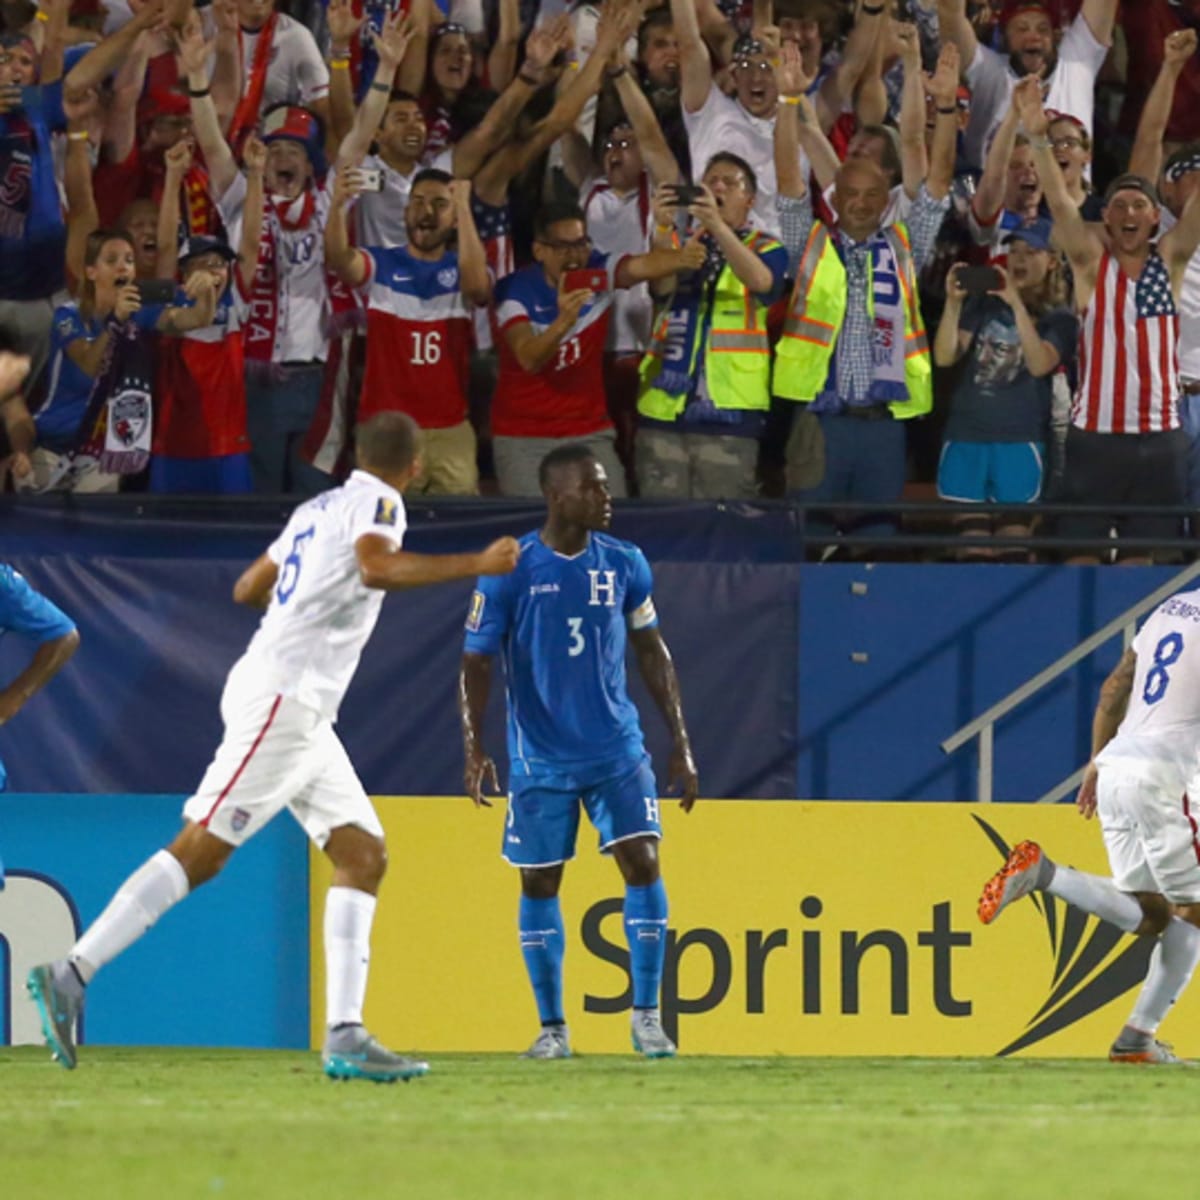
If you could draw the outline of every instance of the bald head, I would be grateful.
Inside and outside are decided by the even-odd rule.
[[[866,158],[853,158],[843,163],[835,178],[834,204],[841,228],[855,240],[861,240],[877,231],[890,199],[890,190],[887,177],[878,163]]]

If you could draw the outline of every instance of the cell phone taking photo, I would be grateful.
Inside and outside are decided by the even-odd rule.
[[[159,279],[136,280],[135,285],[140,300],[143,305],[152,304],[169,304],[174,300],[176,293],[176,286],[174,281]]]
[[[360,168],[361,192],[381,193],[384,189],[384,175],[382,169]]]
[[[674,204],[679,207],[687,207],[703,197],[705,191],[701,186],[692,184],[676,184],[670,186]]]
[[[609,283],[607,273],[603,268],[583,268],[566,271],[563,276],[563,287],[566,292],[581,290],[587,290],[597,294],[606,293],[609,289]]]
[[[957,284],[970,296],[982,296],[999,289],[1003,286],[1003,279],[1000,272],[993,266],[965,266],[959,268],[956,273]]]

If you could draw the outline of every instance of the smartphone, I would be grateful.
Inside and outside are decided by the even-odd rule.
[[[384,190],[384,177],[382,169],[360,168],[361,191],[379,193]]]
[[[602,268],[582,268],[565,272],[563,279],[563,291],[588,290],[597,294],[607,292],[609,288],[609,282],[606,270]]]
[[[959,285],[968,295],[977,296],[986,295],[1002,286],[1002,276],[996,268],[989,266],[965,266],[958,269],[956,276]]]
[[[674,197],[674,203],[680,207],[687,207],[703,196],[703,189],[700,185],[688,184],[669,185]]]
[[[177,289],[174,281],[159,279],[137,280],[135,284],[141,304],[169,304],[174,301]]]

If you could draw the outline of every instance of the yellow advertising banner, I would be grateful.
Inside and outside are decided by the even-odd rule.
[[[1099,827],[1067,806],[741,801],[701,801],[689,816],[664,800],[663,874],[671,906],[663,1001],[663,1019],[685,1053],[747,1055],[1102,1056],[1128,1015],[1152,946],[1048,896],[1025,898],[985,928],[974,913],[982,884],[1002,863],[1006,848],[1027,837],[1041,842],[1050,857],[1088,872],[1108,874]],[[376,802],[387,833],[391,863],[376,915],[366,1023],[387,1044],[424,1051],[521,1051],[537,1034],[538,1023],[517,940],[518,875],[499,858],[504,806],[478,811],[462,799],[385,797]],[[615,863],[596,852],[595,834],[585,823],[561,893],[566,930],[565,1005],[575,1050],[596,1053],[629,1051],[630,984],[621,913],[622,884]],[[320,1045],[324,1009],[323,894],[331,874],[324,856],[314,851],[312,877],[312,1004],[314,1045]],[[1167,1034],[1184,1054],[1200,1054],[1196,1025],[1200,1002],[1187,995],[1167,1021]]]

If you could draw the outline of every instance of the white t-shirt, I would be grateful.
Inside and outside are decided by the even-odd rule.
[[[724,150],[745,159],[757,176],[757,192],[750,218],[750,225],[776,236],[780,233],[775,204],[777,181],[774,156],[774,136],[775,116],[764,118],[751,116],[737,100],[724,95],[714,82],[702,108],[695,113],[683,110],[685,127],[688,135],[693,178],[700,182],[711,157]],[[802,173],[806,178],[810,169],[805,155],[801,152]]]
[[[621,196],[602,179],[593,180],[581,189],[588,230],[596,249],[618,261],[624,256],[645,253],[651,248],[653,212],[650,200],[650,180],[644,171],[638,186]],[[644,352],[648,344],[653,314],[653,303],[648,284],[641,283],[632,288],[617,290],[605,349],[622,353]]]
[[[362,168],[382,171],[385,187],[378,193],[359,193],[355,207],[358,237],[357,244],[363,247],[375,246],[391,248],[407,246],[405,214],[414,179],[421,170],[430,167],[452,173],[453,151],[448,149],[433,157],[431,162],[420,161],[409,174],[404,174],[388,166],[379,154],[369,154],[363,158]]]
[[[1130,763],[1150,782],[1181,795],[1200,764],[1200,589],[1175,594],[1149,616],[1132,643],[1137,663],[1127,711],[1116,736],[1095,759],[1098,764]]]
[[[276,252],[280,273],[274,345],[271,360],[276,363],[324,361],[329,353],[325,317],[329,302],[324,259],[324,232],[330,203],[328,190],[314,190],[314,208],[307,225],[295,231],[280,227]],[[241,235],[241,221],[247,186],[245,176],[239,172],[217,204],[233,245],[237,245]],[[263,328],[256,323],[253,303],[246,324],[248,340],[254,340],[256,331]]]
[[[1184,273],[1179,300],[1180,332],[1178,347],[1179,370],[1182,379],[1187,382],[1200,381],[1200,249],[1190,258]],[[1160,235],[1166,233],[1177,224],[1178,220],[1164,205],[1160,210]]]
[[[273,39],[260,112],[280,102],[306,106],[328,95],[330,79],[328,69],[312,34],[308,28],[284,13],[279,13]],[[242,51],[244,74],[243,88],[249,89],[259,33],[242,30]]]
[[[1080,120],[1090,133],[1093,126],[1096,78],[1109,49],[1097,41],[1081,11],[1066,30],[1059,45],[1056,65],[1042,85],[1045,108],[1070,114]],[[966,157],[975,165],[982,166],[993,129],[999,124],[1010,105],[1010,97],[1019,77],[1012,69],[1007,57],[981,44],[965,75],[972,92],[971,120],[965,136]]]
[[[399,548],[407,525],[403,499],[396,490],[372,474],[356,469],[342,487],[325,492],[300,505],[266,553],[279,569],[268,608],[239,665],[250,667],[265,691],[279,693],[313,709],[331,721],[336,719],[337,711],[376,623],[384,591],[365,587],[360,578],[354,544],[365,534],[378,534]]]

